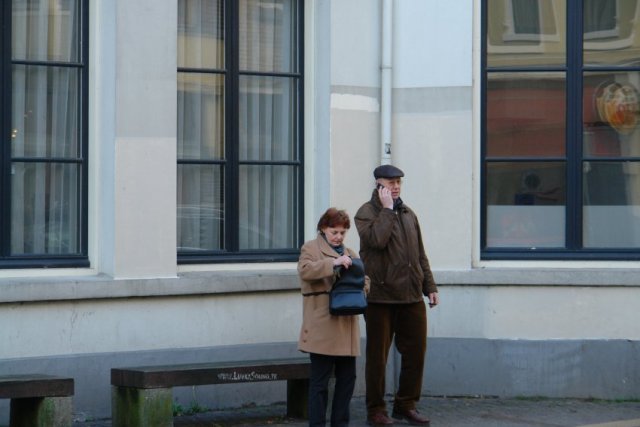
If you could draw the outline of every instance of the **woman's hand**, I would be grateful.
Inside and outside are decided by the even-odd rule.
[[[342,266],[347,269],[351,266],[352,262],[351,258],[347,255],[343,255],[339,257],[335,259],[334,258],[333,265],[336,266]]]

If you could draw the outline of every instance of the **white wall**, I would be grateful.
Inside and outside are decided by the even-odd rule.
[[[472,82],[472,60],[473,0],[430,1],[418,0],[394,0],[394,88],[446,87],[470,86]]]
[[[380,45],[380,37],[381,31],[380,18],[381,0],[331,0],[331,31],[330,35],[331,45],[331,84],[341,86],[379,87]]]

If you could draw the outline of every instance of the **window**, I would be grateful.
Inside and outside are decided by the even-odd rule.
[[[302,11],[302,0],[178,0],[178,130],[177,237],[179,262],[271,261],[296,259],[302,236]]]
[[[482,259],[640,259],[640,89],[640,44],[633,35],[640,30],[638,0],[483,0],[482,101]],[[528,32],[551,27],[552,19],[557,38],[538,38],[536,50],[531,49],[532,39],[510,37],[503,29],[518,21]],[[512,17],[517,10],[518,20]]]
[[[87,114],[88,2],[80,0],[41,1],[35,0],[13,0],[1,2],[0,9],[0,125],[3,142],[0,152],[0,267],[32,267],[87,266]]]

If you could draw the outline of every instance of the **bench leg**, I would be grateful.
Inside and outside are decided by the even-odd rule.
[[[148,389],[141,389],[126,387],[112,386],[112,427],[173,427],[172,388]]]
[[[19,398],[11,399],[10,406],[10,427],[72,427],[72,396],[67,397],[26,398]]]
[[[287,380],[287,417],[306,419],[308,418],[308,406],[309,384],[309,379],[298,379],[294,380]]]

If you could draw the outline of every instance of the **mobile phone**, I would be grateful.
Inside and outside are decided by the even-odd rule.
[[[379,182],[376,187],[379,191],[381,189],[385,187],[381,184]]]

